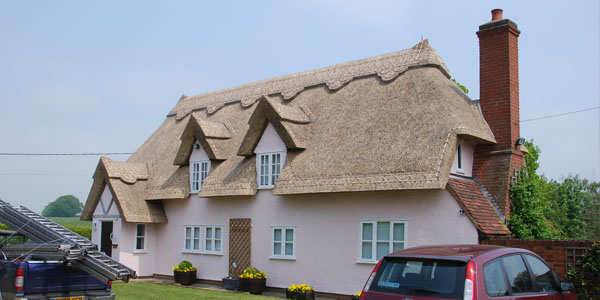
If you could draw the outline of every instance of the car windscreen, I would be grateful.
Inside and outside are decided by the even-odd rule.
[[[462,261],[410,258],[400,258],[386,257],[379,269],[370,288],[371,291],[408,295],[445,298],[448,299],[463,299],[464,286],[466,271],[466,263]]]

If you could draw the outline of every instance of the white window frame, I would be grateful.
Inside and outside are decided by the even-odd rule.
[[[190,191],[190,193],[196,193],[200,192],[202,185],[209,173],[211,165],[210,160],[203,160],[199,161],[194,161],[190,162],[189,167]]]
[[[204,235],[203,242],[204,240],[203,251],[201,252],[208,254],[219,254],[219,255],[223,254],[223,226],[203,226],[203,231]],[[217,228],[220,232],[220,238],[218,239],[216,238],[216,234]],[[217,243],[221,246],[219,250],[215,250]],[[209,228],[212,232],[212,234],[209,238],[208,232]],[[210,250],[206,249],[210,246]]]
[[[259,189],[266,189],[273,188],[283,168],[284,164],[285,155],[284,151],[279,151],[275,152],[258,153],[256,157],[257,161],[256,167],[257,171],[257,181]],[[278,155],[278,163],[274,164],[272,159]],[[276,171],[275,169],[276,165],[278,167]]]
[[[200,253],[202,248],[202,233],[201,235],[202,230],[201,226],[193,225],[187,225],[183,227],[185,228],[184,229],[183,236],[184,234],[183,243],[183,251],[185,252],[189,252]],[[194,247],[194,241],[198,239],[198,247],[196,250]],[[187,230],[190,229],[191,236],[189,238],[187,235]],[[197,230],[198,234],[198,238],[194,238],[194,234]],[[190,243],[190,247],[188,248],[186,244],[186,243],[189,239]]]
[[[134,251],[138,252],[142,252],[146,250],[146,234],[147,228],[146,224],[142,223],[136,223],[135,228],[134,250]],[[141,239],[142,244],[142,248],[138,248],[138,239]],[[140,226],[143,226],[143,232],[141,232],[141,235],[139,230]]]
[[[296,227],[292,226],[271,226],[271,254],[270,259],[281,259],[296,260]],[[286,244],[290,243],[292,244],[292,255],[285,255]],[[275,241],[275,230],[281,230],[281,241]],[[292,230],[292,241],[286,240],[286,230]],[[280,254],[275,254],[275,244],[280,244]]]
[[[387,242],[389,247],[388,253],[393,252],[393,248],[394,244],[402,244],[402,249],[405,249],[407,244],[407,237],[408,227],[407,221],[401,220],[361,220],[359,223],[359,257],[357,262],[364,263],[377,263],[377,243],[383,243]],[[390,222],[390,238],[387,240],[382,240],[378,239],[377,234],[377,229],[378,223],[383,222]],[[403,224],[404,228],[403,237],[405,238],[402,240],[398,240],[394,239],[394,224]],[[372,224],[372,239],[368,240],[363,240],[363,234],[364,224]],[[370,242],[371,244],[371,258],[363,258],[363,243]]]

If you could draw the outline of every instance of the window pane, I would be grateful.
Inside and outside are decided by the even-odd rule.
[[[394,226],[394,233],[393,240],[396,241],[404,241],[404,224],[402,223],[396,223],[392,226]]]
[[[221,241],[219,240],[215,240],[215,251],[221,251]]]
[[[186,227],[185,230],[185,237],[187,238],[191,238],[192,234],[191,235],[192,228],[190,227]]]
[[[285,238],[287,242],[293,242],[293,229],[286,229],[286,238]]]
[[[508,288],[506,284],[501,265],[500,260],[496,259],[484,265],[483,271],[484,275],[484,279],[487,293],[490,296],[508,296]]]
[[[370,242],[363,242],[362,245],[362,253],[361,258],[364,259],[370,260],[373,258],[372,255],[372,243]]]
[[[194,245],[193,249],[195,250],[199,250],[199,242],[201,242],[197,239],[194,239]]]
[[[373,224],[371,223],[363,223],[362,230],[362,239],[365,240],[373,240]]]
[[[377,242],[376,247],[377,247],[376,251],[377,255],[376,259],[378,260],[382,258],[386,255],[389,254],[389,243],[387,242]]]
[[[137,236],[144,236],[145,230],[145,225],[143,224],[137,224]]]
[[[194,230],[194,238],[199,238],[200,236],[200,229],[199,227],[195,227]]]
[[[280,229],[274,229],[274,241],[282,241],[282,230]]]
[[[208,239],[212,239],[212,229],[211,227],[207,227],[206,230],[206,238]]]
[[[185,241],[185,249],[189,250],[190,248],[191,250],[191,240],[186,238]]]
[[[533,288],[529,272],[528,272],[524,263],[520,255],[513,255],[502,258],[509,281],[512,288],[513,294],[520,294],[533,292]]]
[[[138,239],[137,237],[136,248],[136,249],[141,250],[139,249],[144,249],[144,238],[140,237]]]
[[[386,241],[390,240],[390,222],[377,222],[377,240],[380,241]]]
[[[205,246],[205,250],[208,251],[212,251],[212,242],[210,240],[206,240]]]
[[[281,255],[281,243],[274,243],[274,255]]]
[[[531,268],[531,272],[532,272],[535,278],[536,286],[536,291],[541,292],[549,292],[558,291],[558,284],[556,281],[552,271],[546,264],[537,258],[533,256],[529,255],[524,255]]]
[[[404,249],[404,243],[393,243],[393,252],[400,251]]]
[[[293,243],[286,243],[285,246],[285,255],[288,256],[293,256]]]

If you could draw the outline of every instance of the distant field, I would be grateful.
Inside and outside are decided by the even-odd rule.
[[[83,221],[79,220],[79,217],[52,217],[50,219],[59,224],[66,227],[70,226],[91,227],[91,221]]]

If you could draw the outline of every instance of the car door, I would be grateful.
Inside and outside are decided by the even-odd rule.
[[[540,299],[557,300],[562,299],[561,295],[556,288],[555,283],[548,278],[553,278],[551,270],[539,259],[531,255],[512,254],[501,258],[506,274],[511,292],[511,299],[516,300],[536,300]],[[534,267],[529,264],[530,260]],[[532,268],[536,270],[533,272]]]

